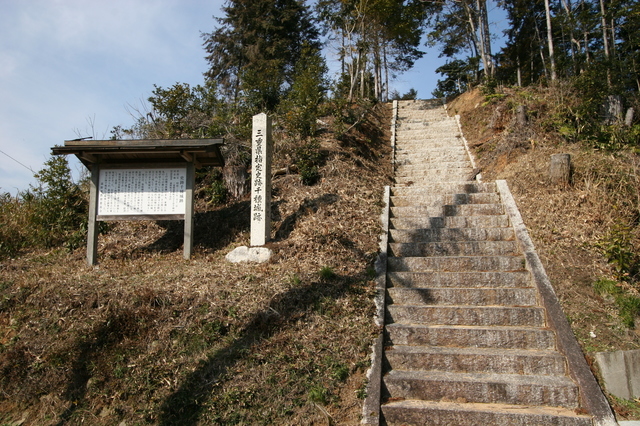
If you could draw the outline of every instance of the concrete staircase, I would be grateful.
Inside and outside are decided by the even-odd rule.
[[[557,334],[549,324],[548,317],[496,183],[480,182],[455,118],[448,117],[441,103],[434,101],[401,101],[396,104],[395,141],[395,185],[390,189],[386,263],[383,337],[378,361],[380,365],[379,397],[380,410],[377,415],[365,412],[363,423],[397,425],[593,425],[594,418],[583,405],[579,386],[571,376],[565,355],[559,351]],[[612,417],[594,424],[611,424]]]

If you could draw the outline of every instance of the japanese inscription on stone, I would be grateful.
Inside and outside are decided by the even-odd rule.
[[[271,180],[271,123],[266,114],[259,114],[253,117],[252,148],[252,182],[251,215],[251,246],[263,246],[269,238],[270,234]]]
[[[186,188],[186,168],[110,169],[100,169],[98,196],[98,216],[139,215],[184,215],[186,206],[185,192]]]

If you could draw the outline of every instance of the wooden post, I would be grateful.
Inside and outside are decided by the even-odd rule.
[[[99,176],[100,166],[94,163],[91,167],[91,178],[89,183],[90,188],[89,212],[87,234],[87,263],[91,266],[97,263],[97,248],[98,232],[96,220],[98,204],[98,196]]]
[[[549,170],[549,175],[551,182],[565,186],[569,185],[571,182],[571,158],[570,154],[553,154],[551,158]]]
[[[186,260],[190,259],[193,249],[193,238],[194,222],[193,218],[194,206],[195,167],[193,163],[189,162],[187,165],[186,175],[185,204],[184,229],[183,258]]]

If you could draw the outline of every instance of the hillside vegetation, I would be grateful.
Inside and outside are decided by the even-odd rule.
[[[181,222],[116,222],[99,239],[99,266],[87,267],[84,248],[23,249],[17,257],[1,260],[0,275],[0,424],[44,425],[73,424],[111,425],[156,424],[328,424],[358,424],[374,330],[372,318],[374,312],[372,263],[377,256],[383,186],[390,183],[389,107],[379,104],[345,133],[333,133],[333,117],[327,117],[316,139],[318,183],[304,186],[299,173],[281,174],[274,177],[272,260],[265,264],[229,264],[223,257],[236,246],[249,244],[249,196],[215,206],[203,186],[196,206],[195,256],[189,261],[182,260]],[[292,165],[286,135],[277,132],[274,170]]]

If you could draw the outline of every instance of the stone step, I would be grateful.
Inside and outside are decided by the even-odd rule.
[[[451,400],[462,400],[473,403],[495,403],[539,406],[544,405],[574,409],[579,407],[579,392],[574,382],[566,376],[533,376],[506,374],[460,373],[411,371],[393,370],[383,377],[384,384],[392,399],[400,398],[438,401],[444,398]]]
[[[515,231],[511,228],[428,228],[424,229],[389,229],[389,243],[421,243],[444,242],[484,241],[515,241]]]
[[[499,326],[484,327],[480,326],[426,325],[415,324],[411,325],[398,323],[385,325],[387,345],[435,346],[452,347],[469,347],[540,350],[555,350],[555,335],[550,329],[535,327],[521,327]]]
[[[557,407],[526,406],[499,404],[460,403],[455,402],[408,400],[401,400],[388,403],[382,406],[384,421],[388,426],[422,426],[483,425],[506,426],[592,426],[592,421],[590,416],[576,414],[574,410]]]
[[[396,161],[409,160],[413,161],[414,163],[418,162],[425,163],[431,159],[432,162],[435,157],[437,162],[442,158],[454,155],[465,155],[469,158],[466,150],[460,146],[454,146],[443,148],[433,148],[429,146],[425,146],[419,149],[403,150],[396,150],[394,155]]]
[[[422,140],[434,140],[445,139],[457,142],[454,143],[462,143],[461,137],[462,137],[455,123],[450,123],[442,122],[442,125],[430,125],[420,128],[413,128],[401,127],[396,129],[396,143],[413,140],[417,141]]]
[[[406,166],[401,166],[395,170],[395,174],[394,175],[396,179],[406,178],[415,180],[416,179],[428,178],[441,175],[443,170],[449,173],[454,171],[461,175],[468,176],[473,170],[469,161],[461,162],[440,161],[438,164],[431,164],[426,167],[418,167],[419,170],[407,170]],[[414,169],[416,166],[412,166]]]
[[[498,371],[504,374],[545,375],[567,375],[565,358],[558,351],[482,348],[445,348],[437,347],[397,345],[385,351],[384,355],[387,362],[387,368],[406,371],[447,371],[461,373],[489,373]]]
[[[441,257],[392,257],[388,259],[388,271],[393,272],[426,272],[430,271],[437,272],[479,271],[504,271],[502,272],[525,270],[525,264],[524,257],[520,256],[443,256]]]
[[[422,164],[396,165],[395,169],[396,175],[401,174],[414,173],[419,174],[423,174],[431,172],[432,170],[442,168],[444,164],[448,168],[459,168],[470,167],[470,161],[466,160],[460,161],[449,161],[445,159],[439,159],[438,163],[430,162],[426,162]]]
[[[514,241],[478,241],[448,242],[419,243],[393,243],[389,244],[389,255],[397,257],[421,257],[444,256],[469,256],[481,254],[487,256],[495,256],[516,255],[520,253],[519,245]],[[466,228],[469,229],[477,229],[475,228]]]
[[[420,135],[416,134],[414,135],[398,135],[395,144],[396,154],[407,153],[414,153],[427,151],[442,150],[444,152],[456,150],[464,149],[464,144],[461,138],[439,135]]]
[[[420,186],[436,182],[441,182],[445,180],[438,178],[420,178],[422,179],[408,180],[406,182],[394,183],[394,186],[399,187],[405,187]],[[452,177],[446,180],[448,182],[456,182],[460,183],[469,181],[469,178],[471,175]]]
[[[498,326],[512,326],[541,327],[545,326],[544,312],[541,308],[533,307],[469,306],[446,306],[424,305],[405,305],[391,304],[387,306],[386,323],[414,325],[418,324],[433,325]]]
[[[463,204],[459,205],[446,205],[439,207],[390,207],[391,217],[395,218],[422,217],[455,216],[496,215],[504,215],[504,208],[502,204]]]
[[[489,227],[493,228],[510,226],[509,220],[506,215],[478,215],[476,216],[457,216],[435,217],[422,217],[390,218],[390,229],[432,228],[468,228]]]
[[[500,203],[500,196],[496,193],[470,193],[448,194],[426,193],[420,194],[416,193],[409,195],[392,195],[390,198],[390,205],[393,207],[420,206],[462,205],[469,204],[495,204]]]
[[[394,163],[396,168],[409,166],[420,167],[426,164],[432,164],[439,161],[469,161],[469,157],[467,153],[462,151],[457,150],[454,152],[434,153],[428,152],[421,156],[416,157],[407,155],[401,156],[396,155]]]
[[[402,143],[408,141],[449,140],[453,143],[462,144],[462,136],[459,132],[456,124],[445,123],[442,125],[432,125],[422,128],[398,128],[396,131],[396,143]]]
[[[463,287],[455,288],[441,288],[437,287],[417,288],[411,288],[393,287],[387,289],[387,302],[390,304],[412,304],[443,305],[441,306],[454,305],[491,306],[493,305],[512,306],[536,306],[538,302],[537,297],[537,293],[533,287],[525,288],[467,288]]]
[[[496,271],[487,272],[479,271],[449,272],[421,272],[401,271],[395,272],[391,271],[387,273],[387,285],[396,288],[410,288],[414,289],[433,288],[482,288],[493,287],[497,291],[504,288],[529,288],[532,286],[530,272],[523,269],[519,271],[504,272]]]
[[[396,176],[394,179],[395,183],[399,185],[419,185],[435,181],[467,181],[472,174],[473,170],[472,168],[461,168],[459,169],[444,169],[435,171],[429,175],[419,176]]]
[[[448,116],[444,110],[434,109],[417,111],[401,108],[398,112],[398,116],[396,122],[396,126],[402,125],[406,123],[417,122],[423,121],[429,123],[433,123],[441,121],[451,121],[451,117]]]
[[[457,194],[465,193],[469,194],[473,193],[496,192],[496,184],[492,182],[490,183],[471,181],[461,183],[435,183],[423,186],[418,186],[406,188],[391,187],[391,196],[412,196],[416,194],[424,193],[429,194],[434,193]]]

